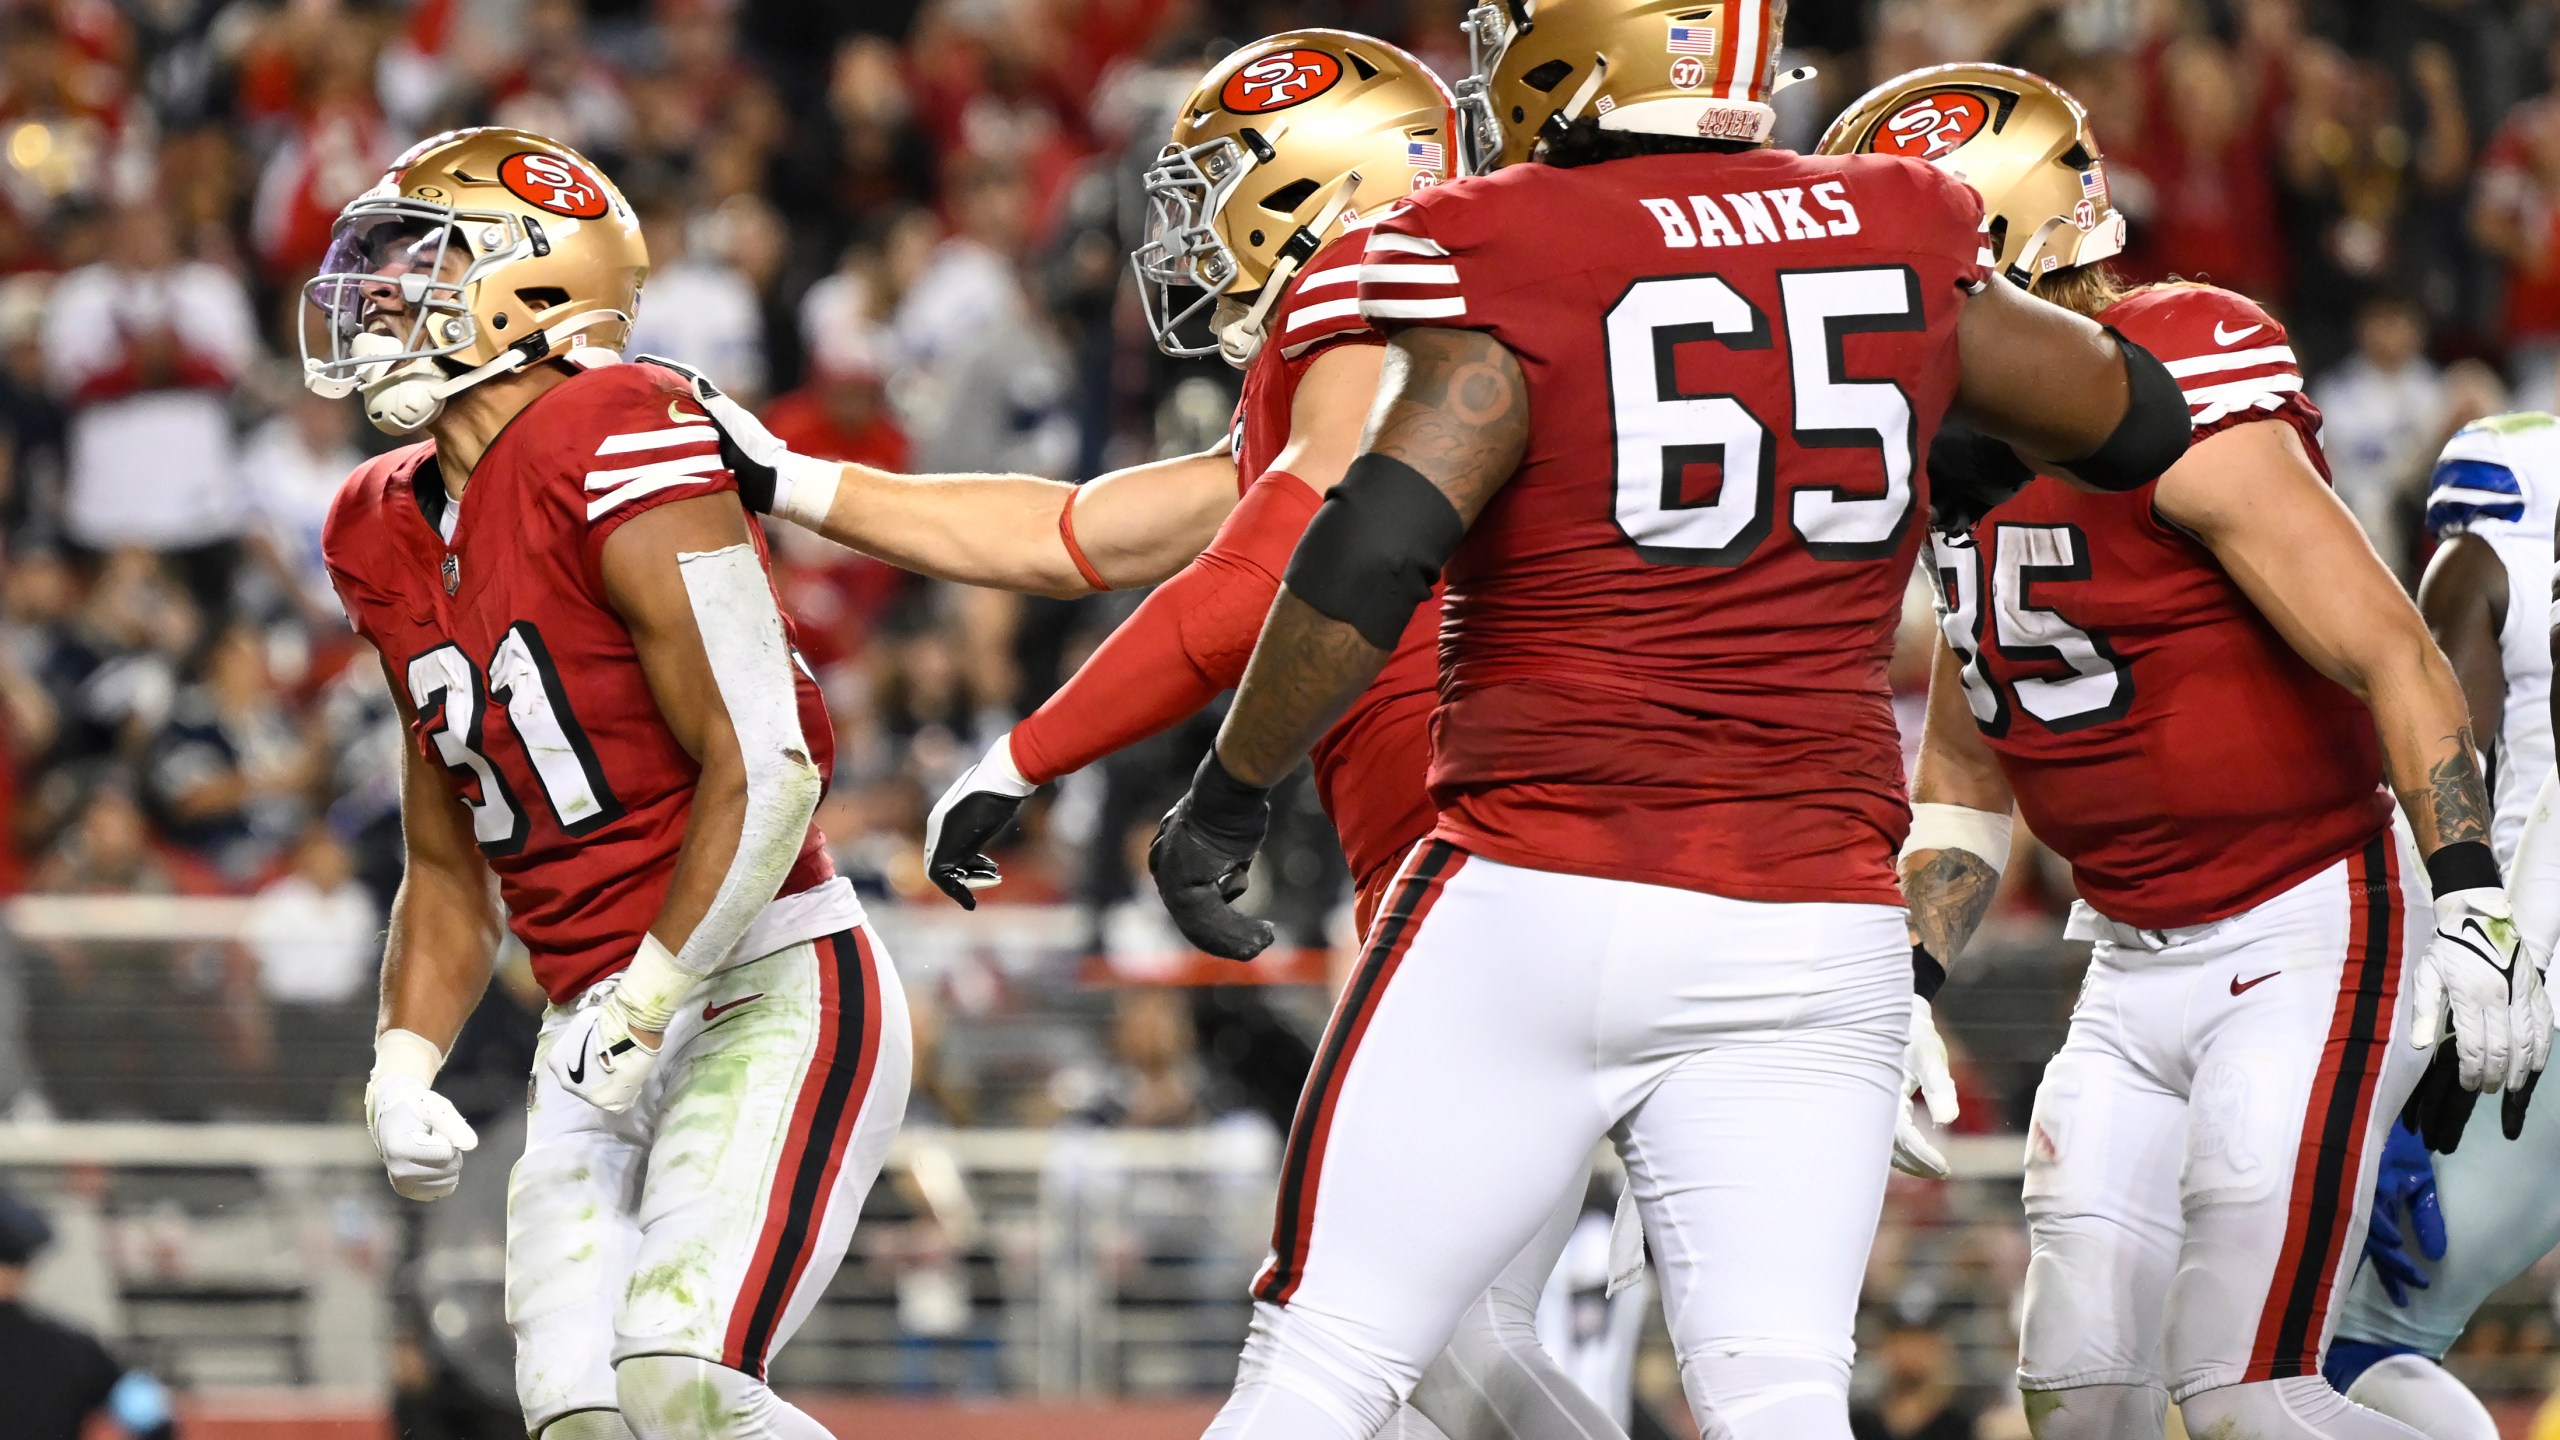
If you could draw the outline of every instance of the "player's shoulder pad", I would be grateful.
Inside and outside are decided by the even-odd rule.
[[[585,369],[543,397],[544,450],[549,473],[571,478],[580,491],[577,500],[588,523],[597,522],[639,500],[676,488],[725,488],[728,482],[719,451],[719,433],[680,377],[660,366],[617,362]]]
[[[394,480],[411,475],[434,454],[433,442],[422,440],[367,459],[350,472],[333,497],[322,529],[323,558],[335,569],[342,559],[362,555],[380,543],[368,533],[384,513],[389,490]]]
[[[2247,411],[2274,412],[2295,401],[2305,385],[2298,360],[2283,325],[2250,298],[2216,286],[2171,281],[2136,290],[2100,314],[2098,320],[2149,351],[2180,383],[2199,433]]]
[[[2555,511],[2560,511],[2560,417],[2544,412],[2515,412],[2483,418],[2463,427],[2447,443],[2434,468],[2429,485],[2425,524],[2439,539],[2474,532],[2546,539],[2555,533]]]
[[[1384,340],[1359,313],[1358,282],[1372,222],[1365,218],[1346,223],[1341,233],[1325,243],[1291,281],[1289,291],[1268,321],[1267,333],[1286,359],[1294,360],[1323,345],[1346,340]]]

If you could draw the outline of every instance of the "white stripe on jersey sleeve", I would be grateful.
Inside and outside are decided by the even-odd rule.
[[[2280,364],[2290,368],[2298,366],[2297,358],[2290,346],[2278,345],[2225,353],[2213,353],[2165,362],[2165,367],[2174,378],[2261,365]]]
[[[1428,284],[1455,285],[1459,283],[1459,275],[1454,265],[1407,262],[1389,262],[1360,266],[1357,277],[1363,284]]]
[[[2264,396],[2269,404],[2280,402],[2284,394],[2302,390],[2304,383],[2301,375],[2292,373],[2275,373],[2226,383],[2183,388],[2183,392],[2191,408],[2203,408],[2211,405],[2251,401]]]
[[[1437,242],[1426,237],[1392,233],[1372,235],[1365,245],[1367,254],[1406,254],[1439,257],[1448,256],[1450,252]]]
[[[717,429],[707,423],[653,431],[624,433],[608,436],[594,452],[599,456],[608,456],[695,443],[717,443],[719,436]]]
[[[1292,308],[1283,331],[1295,331],[1307,325],[1358,315],[1361,311],[1361,302],[1354,296]]]
[[[1343,265],[1304,275],[1296,281],[1294,294],[1303,294],[1308,291],[1353,282],[1360,278],[1361,270],[1358,265]]]
[[[1367,300],[1360,305],[1361,313],[1372,318],[1397,319],[1422,319],[1454,317],[1466,313],[1466,303],[1462,296],[1451,296],[1442,298],[1403,300]]]
[[[626,502],[678,485],[687,484],[724,468],[720,456],[715,452],[618,469],[592,472],[585,477],[585,487],[590,493],[605,492],[589,504],[588,519],[593,521]]]

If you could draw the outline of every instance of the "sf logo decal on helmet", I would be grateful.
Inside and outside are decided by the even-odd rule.
[[[1933,161],[1948,155],[1980,131],[1989,118],[1989,108],[1980,98],[1966,93],[1950,91],[1918,97],[1887,120],[1875,148],[1880,152]]]
[[[1340,80],[1344,69],[1338,59],[1320,50],[1291,49],[1266,56],[1239,70],[1223,87],[1219,102],[1228,111],[1241,114],[1260,114],[1287,108],[1324,93]]]
[[[500,180],[510,192],[541,209],[572,218],[597,219],[609,210],[602,184],[559,156],[535,152],[525,152],[510,156],[500,165]]]

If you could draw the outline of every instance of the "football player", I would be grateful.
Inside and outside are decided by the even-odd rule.
[[[2461,689],[2414,608],[2327,484],[2318,423],[2282,326],[2239,294],[2183,282],[2125,292],[2104,263],[2122,244],[2098,146],[2077,103],[2041,78],[2001,67],[1952,65],[1888,80],[1834,122],[1824,151],[1923,158],[1981,191],[2002,273],[2161,356],[2191,411],[2194,446],[2152,484],[2104,495],[2038,477],[2000,440],[1941,432],[1931,477],[2019,490],[1984,513],[1942,516],[1931,543],[1942,630],[1901,869],[1920,968],[1938,974],[1979,923],[2006,855],[2012,805],[2073,868],[2080,896],[2070,933],[2097,943],[2066,1041],[2036,1096],[2023,1191],[2032,1239],[2019,1378],[2038,1440],[2157,1435],[2174,1400],[2190,1432],[2256,1440],[2411,1436],[2400,1423],[2348,1403],[2318,1373],[2339,1292],[2355,1264],[2383,1139],[2450,1018],[2463,1088],[2518,1088],[2547,1058],[2551,1017],[2532,965],[2519,963]]]
[[[2549,620],[2556,509],[2560,509],[2560,416],[2518,412],[2465,426],[2447,445],[2432,474],[2425,524],[2441,543],[2420,585],[2419,606],[2462,683],[2472,715],[2500,717],[2482,744],[2495,798],[2490,841],[2509,877],[2509,893],[2528,947],[2546,964],[2560,911],[2552,866],[2553,757]],[[2369,1263],[2350,1290],[2323,1372],[2350,1399],[2415,1426],[2434,1440],[2496,1440],[2496,1425],[2480,1402],[2439,1364],[2484,1300],[2560,1242],[2560,1117],[2547,1102],[2529,1111],[2520,1137],[2475,1133],[2430,1167],[2424,1143],[2404,1124],[2391,1139],[2402,1164],[2386,1167],[2367,1244]]]
[[[1739,1440],[1844,1440],[1852,1320],[1893,1146],[1905,1048],[1923,1027],[1892,857],[1908,819],[1884,668],[1929,501],[1919,457],[1951,405],[2101,488],[2138,488],[2182,454],[2189,433],[2175,380],[2142,350],[1997,278],[1985,262],[1981,203],[1963,184],[1917,160],[1806,157],[1766,148],[1780,4],[1648,0],[1523,0],[1472,12],[1475,71],[1462,95],[1478,173],[1415,195],[1371,225],[1356,288],[1361,313],[1390,335],[1380,393],[1358,454],[1298,543],[1218,741],[1151,848],[1160,894],[1196,944],[1238,954],[1264,938],[1228,907],[1267,823],[1267,793],[1387,664],[1446,565],[1430,786],[1440,817],[1391,882],[1297,1118],[1281,1207],[1290,1216],[1218,1437],[1363,1437],[1373,1432],[1605,1134],[1617,1139],[1644,1217],[1690,1402]]]
[[[1417,59],[1370,37],[1313,29],[1258,40],[1220,62],[1178,108],[1173,140],[1146,177],[1150,232],[1133,259],[1153,331],[1168,354],[1221,354],[1247,372],[1230,443],[1211,453],[1109,474],[1079,489],[1024,476],[906,476],[792,455],[747,412],[704,384],[696,393],[731,436],[749,499],[770,489],[775,512],[826,537],[940,578],[1065,595],[1151,582],[1184,560],[1052,697],[954,783],[929,816],[926,863],[932,880],[963,907],[999,876],[983,850],[1037,787],[1181,721],[1237,682],[1298,535],[1346,468],[1375,391],[1385,339],[1358,315],[1354,288],[1369,216],[1449,177],[1457,146],[1452,97]],[[1473,1308],[1416,1388],[1413,1404],[1454,1440],[1591,1440],[1620,1433],[1615,1423],[1537,1344],[1534,1307],[1583,1206],[1578,1176],[1537,1234]],[[1355,874],[1355,920],[1364,931],[1398,859],[1429,831],[1435,814],[1423,784],[1436,675],[1437,610],[1417,609],[1393,661],[1317,748],[1317,783]],[[1186,306],[1172,302],[1177,286],[1201,292]],[[1283,1237],[1304,1218],[1283,1210]]]
[[[361,466],[338,495],[323,537],[328,569],[355,627],[376,647],[415,745],[402,756],[406,867],[389,926],[368,1124],[398,1193],[419,1200],[450,1193],[475,1136],[432,1085],[446,1049],[487,985],[502,920],[526,946],[546,994],[523,1153],[510,1184],[506,1298],[526,1427],[543,1440],[812,1440],[827,1433],[765,1386],[766,1369],[833,1275],[906,1103],[910,1038],[900,984],[810,821],[833,754],[829,720],[776,605],[760,540],[721,461],[716,433],[676,376],[618,360],[648,265],[637,221],[609,180],[568,147],[521,131],[477,128],[423,140],[342,212],[303,319],[306,382],[324,395],[358,395],[380,429],[424,437]]]

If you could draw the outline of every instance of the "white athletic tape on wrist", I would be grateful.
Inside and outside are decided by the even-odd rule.
[[[674,958],[677,967],[697,978],[718,967],[772,899],[802,846],[823,785],[801,730],[794,665],[769,580],[752,544],[741,544],[710,552],[680,553],[676,558],[717,688],[728,713],[745,772],[745,813],[736,851],[710,906]]]
[[[413,1078],[422,1085],[431,1086],[445,1059],[444,1051],[425,1037],[409,1030],[394,1028],[382,1032],[377,1039],[372,1079],[377,1082],[385,1078],[402,1077]]]
[[[2014,826],[2013,816],[1964,806],[1939,803],[1920,803],[1912,805],[1913,821],[1900,855],[1904,858],[1929,850],[1956,849],[1974,853],[1997,869],[2005,868],[2010,851]]]
[[[676,955],[653,935],[645,932],[631,962],[621,973],[621,982],[614,992],[629,1023],[640,1029],[662,1031],[697,983],[699,977],[683,968]]]
[[[816,532],[824,529],[839,485],[842,467],[838,462],[812,458],[787,452],[775,463],[776,483],[772,509],[773,515]]]
[[[986,787],[1019,797],[1028,797],[1039,788],[1021,774],[1010,748],[1011,731],[1007,731],[990,747],[979,765],[981,782],[993,782]]]

